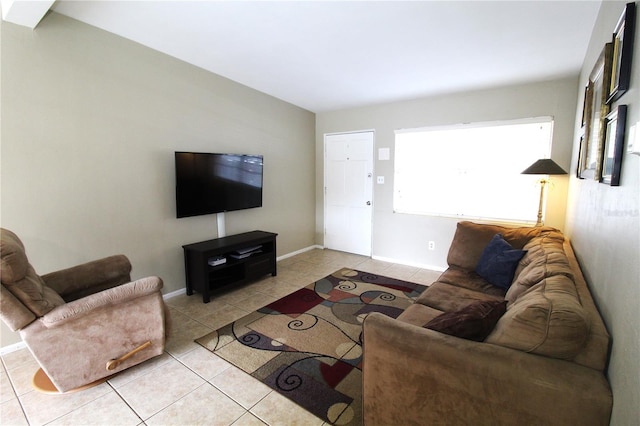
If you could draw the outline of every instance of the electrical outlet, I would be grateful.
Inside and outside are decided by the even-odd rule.
[[[435,250],[435,242],[433,241],[429,241],[428,244],[428,249],[431,250]]]
[[[384,184],[385,180],[384,176],[377,176],[377,183],[380,184]]]

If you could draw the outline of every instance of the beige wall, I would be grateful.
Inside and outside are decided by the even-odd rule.
[[[570,179],[570,185],[567,222],[567,232],[572,240],[586,277],[613,339],[613,344],[608,374],[613,389],[614,403],[611,425],[626,425],[637,424],[640,417],[640,198],[640,156],[625,153],[623,157],[620,187],[613,187],[589,180]],[[577,155],[579,143],[579,131],[584,87],[595,63],[606,42],[611,41],[611,35],[624,8],[625,2],[603,2],[594,29],[580,78],[578,107],[576,111],[572,171],[577,165]],[[640,122],[640,30],[637,17],[630,90],[615,103],[628,105],[627,134],[632,124]],[[628,137],[625,142],[625,151],[628,144]],[[635,127],[640,131],[640,123]]]
[[[323,240],[323,156],[324,134],[374,128],[376,155],[374,176],[385,176],[385,185],[374,185],[373,256],[410,264],[445,269],[447,252],[458,220],[451,218],[398,214],[393,212],[393,169],[394,133],[396,129],[457,124],[461,123],[504,120],[542,116],[553,116],[555,120],[551,157],[567,171],[570,168],[577,83],[577,76],[553,81],[429,98],[317,114],[316,137],[316,192],[318,196],[316,206],[317,223],[316,228],[316,240],[321,244]],[[569,177],[565,176],[553,177],[554,185],[549,192],[546,214],[546,224],[563,230]],[[377,148],[390,148],[392,160],[380,162],[377,158]],[[435,250],[428,251],[428,241],[435,241]],[[487,185],[499,185],[501,182],[488,182]]]
[[[315,118],[314,114],[106,32],[52,12],[34,30],[2,22],[1,224],[19,234],[37,271],[44,273],[122,251],[132,260],[134,278],[157,274],[165,280],[165,293],[185,288],[181,245],[217,237],[216,216],[175,219],[173,150],[264,154],[265,164],[263,208],[226,213],[227,235],[257,229],[278,232],[278,256],[314,245],[314,144]],[[18,336],[2,328],[2,347],[18,341]]]

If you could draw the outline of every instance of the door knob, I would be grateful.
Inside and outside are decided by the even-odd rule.
[[[370,206],[371,205],[371,201],[367,201],[366,204],[366,205]]]

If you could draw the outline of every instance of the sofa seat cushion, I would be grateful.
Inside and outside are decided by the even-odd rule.
[[[525,244],[535,237],[551,231],[560,232],[550,227],[527,227],[511,228],[497,225],[477,224],[466,221],[458,222],[455,234],[448,253],[447,260],[448,265],[468,270],[474,270],[476,267],[485,248],[494,236],[499,233],[503,235],[504,239],[515,249],[522,249]]]
[[[442,314],[444,312],[419,303],[414,303],[406,309],[398,316],[397,320],[420,327],[424,326],[432,320]]]
[[[475,302],[484,301],[501,301],[505,299],[501,296],[488,294],[460,287],[455,286],[441,282],[437,282],[433,284],[419,296],[416,302],[444,312],[451,312],[460,310]]]
[[[521,295],[514,303],[509,306],[505,315],[500,319],[492,333],[487,337],[486,342],[560,359],[573,359],[584,346],[589,334],[589,322],[588,317],[579,300],[574,283],[569,277],[562,275],[557,275],[546,278]]]
[[[479,292],[496,296],[504,297],[506,291],[491,284],[481,277],[474,271],[465,270],[454,267],[450,267],[438,278],[437,282],[441,282],[447,284]]]

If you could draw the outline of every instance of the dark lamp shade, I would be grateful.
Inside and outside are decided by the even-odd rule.
[[[549,175],[560,175],[567,174],[567,172],[551,159],[539,159],[530,166],[520,173],[522,174]]]

